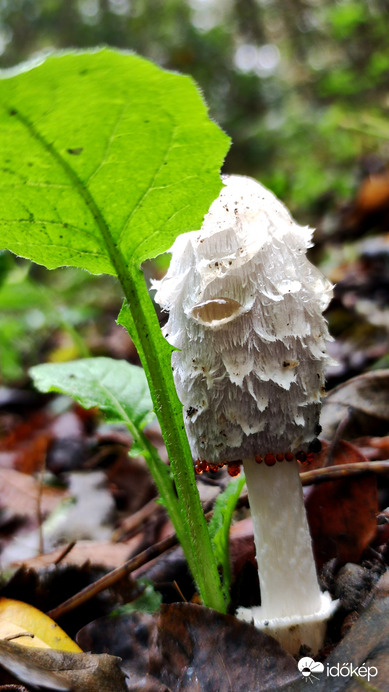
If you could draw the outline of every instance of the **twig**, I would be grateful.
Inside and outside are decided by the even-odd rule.
[[[176,580],[174,580],[173,583],[173,585],[176,590],[180,596],[183,602],[187,603],[188,602],[184,595],[183,594]]]
[[[120,527],[114,533],[112,537],[112,542],[118,542],[123,539],[123,537],[128,535],[133,532],[147,519],[157,510],[162,508],[157,504],[156,499],[158,498],[153,498],[137,511],[123,521]]]
[[[54,562],[54,565],[57,566],[69,553],[76,544],[76,541],[71,541],[70,543],[66,545],[60,554]]]
[[[4,641],[12,641],[18,638],[25,637],[29,637],[33,639],[35,636],[35,634],[27,631],[24,631],[3,637]]]
[[[139,554],[127,561],[119,567],[113,570],[95,582],[89,585],[73,596],[52,610],[48,611],[47,615],[55,620],[86,602],[105,589],[110,587],[127,575],[145,564],[177,544],[178,542],[176,535],[174,534],[151,546]]]
[[[322,468],[311,471],[300,473],[301,482],[304,485],[316,484],[331,480],[341,479],[350,476],[370,474],[385,475],[389,473],[389,460],[381,461],[367,461],[340,465]]]
[[[353,411],[352,407],[348,407],[344,417],[339,423],[330,445],[327,452],[326,458],[324,462],[323,467],[331,467],[333,464],[336,449],[338,444],[342,438],[345,430],[347,426],[352,419],[353,415]]]
[[[43,486],[44,473],[46,465],[44,457],[41,467],[39,471],[38,485],[37,504],[37,512],[38,530],[39,542],[38,551],[41,556],[44,552],[43,524],[42,504]]]

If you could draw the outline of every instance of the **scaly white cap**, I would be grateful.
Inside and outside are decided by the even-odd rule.
[[[316,435],[327,362],[326,342],[330,337],[322,313],[331,298],[331,285],[307,259],[306,250],[311,244],[312,230],[297,224],[282,203],[258,182],[247,177],[233,175],[222,177],[225,186],[205,217],[202,229],[178,236],[171,249],[172,259],[166,276],[155,284],[157,291],[155,299],[170,315],[164,331],[167,340],[180,350],[173,353],[172,362],[177,391],[184,408],[184,419],[193,456],[214,463],[237,460],[259,454],[303,450]]]

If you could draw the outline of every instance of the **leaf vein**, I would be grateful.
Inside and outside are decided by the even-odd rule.
[[[108,158],[111,147],[116,134],[120,124],[128,107],[124,102],[120,111],[117,116],[116,120],[113,125],[111,133],[107,140],[106,146],[101,160],[94,170],[85,181],[85,184],[88,185],[91,181],[98,173],[105,164]]]
[[[179,214],[191,205],[188,203],[179,209],[175,210],[175,212],[171,214],[171,216],[166,219],[164,225],[156,229],[150,233],[147,237],[143,239],[138,243],[137,250],[137,255],[142,256],[141,249],[144,245],[150,244],[150,239],[151,239],[160,232],[162,228],[168,224],[175,216]]]
[[[27,186],[30,187],[37,187],[59,189],[71,189],[70,185],[63,184],[57,183],[41,182],[25,180],[24,182],[18,183],[13,182],[11,183],[6,183],[4,182],[0,183],[0,189],[13,188],[11,189],[18,188],[23,188]]]
[[[170,132],[169,140],[164,154],[154,172],[149,184],[142,193],[127,216],[119,232],[118,239],[118,244],[120,244],[124,233],[130,222],[133,216],[141,204],[154,188],[153,187],[153,183],[160,172],[164,164],[167,160],[170,152],[173,147],[173,144],[176,133],[176,125],[173,121],[172,125],[172,129]]]

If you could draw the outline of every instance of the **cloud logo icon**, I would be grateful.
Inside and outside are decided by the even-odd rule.
[[[303,677],[308,678],[311,676],[315,677],[314,673],[321,673],[324,671],[324,667],[323,663],[314,661],[311,657],[304,657],[299,660],[298,664],[298,668],[301,673]]]

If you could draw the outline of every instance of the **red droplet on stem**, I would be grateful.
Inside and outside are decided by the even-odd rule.
[[[268,453],[267,455],[266,453],[264,460],[266,465],[268,466],[272,466],[276,464],[276,458],[273,453]]]
[[[231,463],[229,464],[228,465],[228,473],[231,477],[235,477],[239,475],[240,473],[240,464],[235,463]]]

